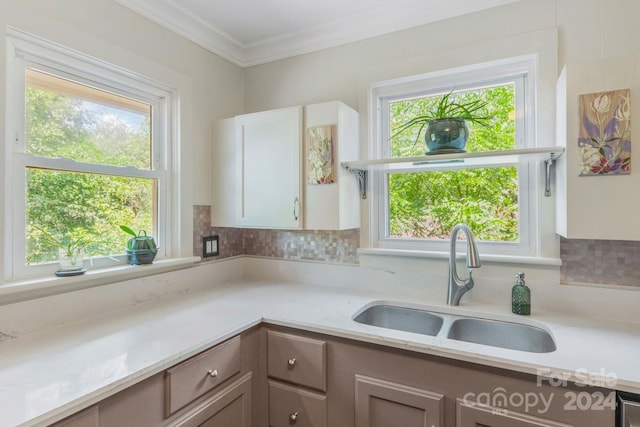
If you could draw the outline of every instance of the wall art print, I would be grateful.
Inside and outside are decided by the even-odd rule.
[[[307,178],[306,182],[309,184],[332,184],[335,180],[334,141],[334,137],[336,130],[336,126],[315,126],[307,129],[306,148],[306,172]]]
[[[579,95],[579,111],[580,125],[578,146],[579,150],[579,175],[584,176],[629,174],[631,170],[631,126],[630,89]]]

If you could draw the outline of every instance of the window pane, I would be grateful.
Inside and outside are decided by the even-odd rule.
[[[481,115],[489,117],[487,127],[468,122],[469,136],[466,151],[472,152],[513,149],[516,147],[515,104],[515,84],[506,84],[497,87],[483,88],[462,92],[456,92],[451,95],[459,102],[481,100],[487,103]],[[421,97],[390,102],[389,107],[390,131],[389,140],[391,157],[399,157],[422,156],[428,151],[424,137],[426,130],[419,125],[411,127],[398,133],[403,124],[415,117],[429,114],[435,107],[445,95]]]
[[[491,168],[397,174],[388,174],[389,196],[389,237],[408,239],[448,239],[452,228],[459,223],[466,223],[479,240],[517,242],[519,238],[518,219],[518,186],[517,167]]]
[[[142,169],[152,169],[151,136],[151,106],[147,104],[37,71],[28,69],[26,75],[26,152],[32,154],[45,157],[64,157],[83,162],[105,164],[115,166],[132,166]]]
[[[157,185],[156,180],[46,170],[31,168],[27,168],[26,259],[27,265],[58,260],[58,249],[47,243],[44,234],[48,233],[58,239],[86,239],[92,242],[84,251],[87,256],[123,254],[129,236],[120,230],[119,225],[128,225],[137,230],[146,230],[148,234],[156,234],[157,229],[154,208],[156,203]]]

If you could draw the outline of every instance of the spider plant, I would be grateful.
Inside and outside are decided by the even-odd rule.
[[[403,123],[398,128],[394,129],[395,133],[390,137],[393,138],[408,129],[415,126],[419,126],[414,144],[417,143],[423,131],[431,121],[442,119],[461,119],[483,126],[488,126],[490,117],[487,114],[485,108],[488,102],[481,99],[469,100],[460,100],[453,92],[449,92],[441,97],[437,104],[423,114],[415,117]]]

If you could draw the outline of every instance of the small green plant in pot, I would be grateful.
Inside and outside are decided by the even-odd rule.
[[[131,265],[151,264],[157,255],[158,247],[153,237],[152,236],[148,236],[145,230],[141,230],[137,233],[127,226],[121,225],[120,227],[123,231],[132,236],[127,243],[126,253],[128,261]]]
[[[425,154],[440,154],[458,152],[464,152],[469,135],[469,131],[466,123],[471,122],[483,126],[488,126],[490,118],[487,114],[485,109],[487,102],[480,99],[468,100],[461,99],[451,91],[441,97],[437,104],[423,114],[415,117],[403,123],[394,130],[393,138],[411,127],[418,126],[418,130],[414,144],[418,141],[424,129],[425,131],[425,141],[429,151]]]
[[[83,271],[84,249],[95,241],[82,237],[78,238],[74,238],[69,234],[56,234],[56,236],[43,228],[33,225],[30,226],[39,232],[39,237],[46,246],[58,249],[59,259],[59,269],[58,273],[69,273],[78,272]]]

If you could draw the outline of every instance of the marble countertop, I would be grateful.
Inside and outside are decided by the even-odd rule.
[[[413,301],[374,291],[361,291],[293,283],[242,280],[213,287],[205,293],[148,304],[0,343],[0,427],[46,425],[61,419],[159,372],[199,352],[262,322],[291,327],[534,374],[589,383],[632,392],[640,392],[640,365],[636,362],[640,349],[640,328],[638,323],[596,320],[534,311],[530,317],[514,316],[508,310],[478,305],[451,307],[444,305],[419,305],[433,311],[520,322],[543,327],[553,334],[558,349],[551,353],[528,353],[363,325],[353,321],[352,316],[365,305],[385,300],[411,306]]]

